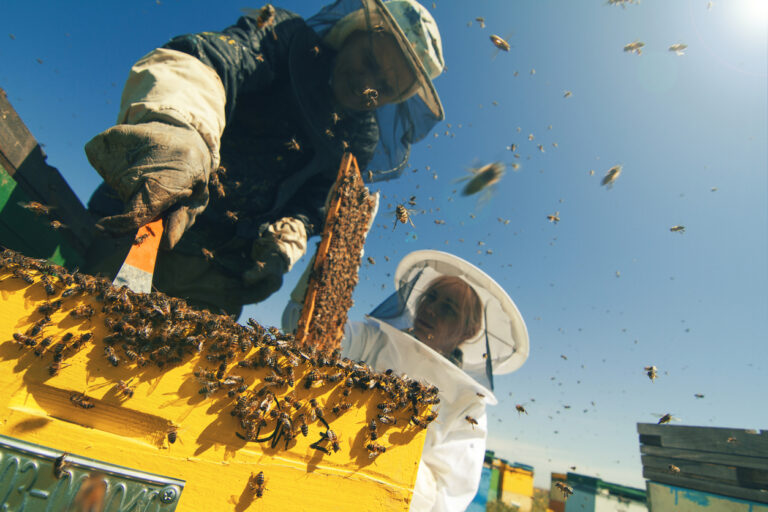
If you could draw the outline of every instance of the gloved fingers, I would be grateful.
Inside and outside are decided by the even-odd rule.
[[[116,235],[123,235],[135,230],[157,217],[164,209],[164,203],[158,202],[154,204],[150,203],[148,198],[152,196],[149,192],[147,183],[129,200],[124,213],[112,216],[104,217],[97,222],[97,228]]]
[[[164,233],[162,243],[163,248],[168,250],[173,249],[183,235],[194,223],[197,216],[204,211],[208,203],[209,196],[206,187],[200,197],[196,197],[186,201],[170,211],[165,217],[164,228]]]

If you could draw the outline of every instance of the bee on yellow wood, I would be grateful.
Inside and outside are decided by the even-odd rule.
[[[254,492],[257,498],[261,498],[265,489],[265,479],[263,471],[261,471],[255,475],[252,473],[248,483],[249,489]]]
[[[386,452],[386,447],[376,443],[370,443],[365,447],[369,452],[369,458],[374,458]]]
[[[121,397],[129,398],[133,397],[134,393],[134,387],[129,385],[133,379],[129,379],[128,381],[119,380],[117,385],[115,385],[114,389]]]
[[[556,211],[554,214],[550,215],[547,216],[547,219],[551,222],[555,224],[557,224],[560,220],[559,215],[559,211]]]
[[[622,171],[622,165],[616,165],[608,170],[607,174],[602,178],[601,185],[611,188],[620,175]]]
[[[624,46],[624,52],[636,53],[638,55],[642,55],[642,49],[646,44],[640,41],[635,41]]]
[[[499,36],[494,34],[490,36],[491,42],[499,49],[506,52],[510,50],[511,46],[508,42]]]
[[[37,215],[45,216],[49,214],[55,208],[52,206],[48,206],[36,201],[31,201],[27,202],[18,202],[17,204],[23,208],[28,210]]]
[[[670,232],[676,232],[681,233],[681,234],[685,232],[685,227],[681,225],[676,225],[669,228]]]
[[[684,51],[689,47],[685,44],[681,43],[677,43],[672,45],[668,48],[668,51],[674,52],[677,54],[676,55],[680,56],[684,55]]]

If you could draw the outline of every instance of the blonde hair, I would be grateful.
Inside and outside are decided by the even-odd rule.
[[[423,302],[430,292],[441,290],[447,292],[455,299],[459,311],[463,318],[462,329],[460,340],[457,345],[475,336],[482,326],[482,303],[477,293],[470,285],[460,278],[456,276],[440,276],[431,281],[425,291],[419,298],[417,304],[417,308]]]

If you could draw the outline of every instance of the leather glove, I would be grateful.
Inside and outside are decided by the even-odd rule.
[[[163,242],[165,248],[172,249],[187,229],[192,226],[197,215],[205,211],[209,198],[207,183],[212,169],[212,161],[209,149],[199,134],[191,128],[154,121],[135,125],[122,124],[115,126],[96,136],[86,144],[85,149],[89,161],[104,179],[118,194],[125,204],[125,213],[100,219],[97,226],[116,235],[122,235],[135,230],[166,212]]]
[[[288,269],[288,264],[287,259],[277,247],[270,243],[258,243],[260,240],[253,244],[252,258],[256,264],[242,275],[246,285],[254,291],[250,298],[254,303],[261,302],[280,289],[283,283],[283,275]]]

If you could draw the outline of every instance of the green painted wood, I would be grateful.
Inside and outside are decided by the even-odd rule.
[[[637,427],[641,444],[728,454],[750,456],[760,454],[768,459],[768,431],[760,431],[741,429],[689,426],[664,425],[638,423]]]
[[[83,265],[84,257],[70,245],[62,233],[50,227],[46,218],[37,216],[18,205],[32,200],[0,163],[0,244],[34,258],[45,258],[54,263],[71,268]]]

